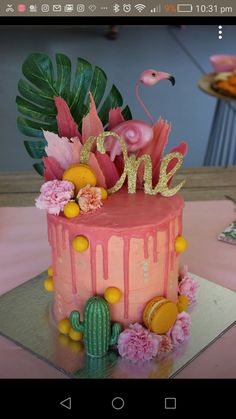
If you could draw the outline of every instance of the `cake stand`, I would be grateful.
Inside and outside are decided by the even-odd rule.
[[[82,342],[74,342],[67,337],[59,334],[52,319],[51,312],[52,295],[44,291],[43,282],[48,273],[44,272],[0,297],[0,333],[14,342],[64,373],[69,377],[82,378],[169,378],[174,376],[231,327],[235,324],[236,314],[236,293],[200,277],[192,275],[199,285],[197,301],[190,314],[192,319],[191,336],[188,341],[169,354],[145,363],[137,364],[132,363],[119,357],[116,351],[111,351],[104,358],[94,358],[86,355]]]

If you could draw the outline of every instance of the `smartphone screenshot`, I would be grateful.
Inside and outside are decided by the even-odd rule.
[[[0,259],[0,383],[3,402],[10,413],[59,415],[58,417],[96,414],[111,418],[156,414],[164,418],[175,417],[186,412],[230,414],[233,410],[233,392],[236,376],[236,98],[236,6],[234,0],[184,3],[149,0],[145,2],[105,0],[81,1],[1,1],[0,8]]]

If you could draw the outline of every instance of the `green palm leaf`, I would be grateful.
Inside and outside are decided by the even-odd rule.
[[[109,109],[123,106],[123,99],[118,89],[113,85],[107,95],[105,94],[107,86],[107,76],[101,68],[92,66],[89,62],[81,58],[77,59],[74,78],[72,80],[72,68],[70,59],[63,54],[56,54],[56,64],[54,69],[52,61],[46,54],[40,53],[31,53],[23,63],[22,70],[25,79],[20,79],[18,85],[19,94],[16,98],[17,109],[21,115],[17,119],[17,124],[18,128],[23,134],[32,138],[31,140],[25,140],[24,143],[27,151],[32,158],[38,160],[32,165],[37,172],[43,175],[43,166],[42,157],[46,156],[45,150],[46,142],[43,138],[42,129],[57,133],[57,124],[56,120],[57,110],[54,101],[54,96],[61,96],[68,103],[72,115],[80,130],[81,129],[82,117],[86,115],[89,109],[89,103],[88,92],[90,91],[94,98],[96,106],[99,110],[99,116],[105,128],[108,122]],[[122,112],[126,120],[132,119],[132,115],[127,105]]]

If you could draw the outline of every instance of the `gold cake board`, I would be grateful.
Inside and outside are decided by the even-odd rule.
[[[82,343],[72,341],[63,335],[59,335],[51,316],[51,308],[52,294],[46,292],[43,287],[43,281],[48,275],[44,272],[0,297],[0,333],[14,342],[64,373],[69,377],[80,378],[168,378],[173,377],[235,323],[236,317],[236,293],[230,290],[195,275],[192,275],[199,285],[197,301],[190,314],[192,319],[191,336],[187,343],[181,345],[174,351],[160,359],[157,358],[149,362],[135,364],[123,359],[114,351],[109,352],[107,356],[101,359],[86,356]]]

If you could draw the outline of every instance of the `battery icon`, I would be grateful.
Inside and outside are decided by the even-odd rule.
[[[187,14],[187,12],[190,13],[192,12],[193,8],[192,4],[177,4],[177,12],[184,13],[186,12]]]

